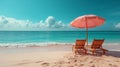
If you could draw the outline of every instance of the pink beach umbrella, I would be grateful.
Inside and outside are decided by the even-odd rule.
[[[71,22],[71,26],[78,28],[86,28],[86,34],[87,46],[88,44],[88,28],[93,28],[99,26],[100,26],[104,23],[105,19],[95,15],[83,15],[85,16],[81,16],[77,18]]]

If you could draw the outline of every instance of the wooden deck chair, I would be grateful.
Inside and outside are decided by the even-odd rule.
[[[76,40],[76,44],[74,45],[73,45],[72,49],[75,54],[77,54],[79,50],[83,50],[85,55],[87,52],[88,51],[84,48],[86,40]]]
[[[93,56],[97,49],[98,50],[99,49],[103,51],[103,54],[106,54],[106,51],[109,51],[105,49],[102,47],[102,45],[104,41],[104,39],[94,39],[94,41],[92,43],[90,51],[92,51]]]

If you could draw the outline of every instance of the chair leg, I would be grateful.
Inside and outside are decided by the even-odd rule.
[[[87,54],[87,50],[85,48],[84,50],[84,54]]]
[[[92,55],[94,55],[96,50],[94,48],[92,51]]]
[[[92,55],[94,55],[95,51],[92,51]]]
[[[107,54],[106,53],[105,49],[104,51],[103,49],[103,55]]]
[[[103,54],[104,56],[106,54],[106,50],[107,52],[108,50],[102,48]]]
[[[75,49],[74,52],[76,55],[78,53],[78,49]]]

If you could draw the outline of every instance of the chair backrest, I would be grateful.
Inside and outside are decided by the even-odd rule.
[[[104,39],[94,39],[94,40],[92,44],[91,48],[97,49],[101,48],[104,41]]]
[[[80,48],[84,48],[86,40],[76,40],[76,45],[74,46],[78,46]]]

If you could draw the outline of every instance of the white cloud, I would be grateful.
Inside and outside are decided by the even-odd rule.
[[[0,16],[0,30],[38,30],[51,29],[60,29],[65,28],[69,25],[64,24],[62,21],[56,21],[54,17],[53,16],[49,16],[45,21],[41,20],[39,21],[41,22],[32,22],[28,20],[18,20],[14,18],[7,17],[3,16]]]
[[[119,23],[115,25],[116,28],[120,28],[120,23]]]
[[[63,21],[56,21],[54,17],[50,16],[45,20],[45,22],[48,28],[64,28],[65,26],[66,25],[61,22]]]

